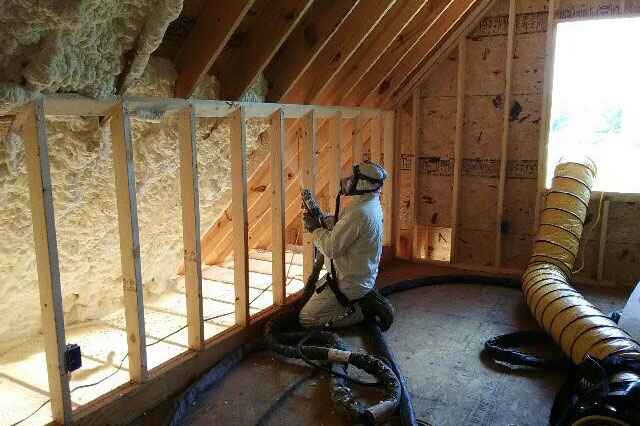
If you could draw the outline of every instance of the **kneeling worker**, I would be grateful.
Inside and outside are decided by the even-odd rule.
[[[374,317],[385,324],[380,325],[383,330],[389,327],[393,312],[390,304],[373,289],[382,252],[383,214],[380,202],[380,192],[387,174],[381,166],[367,161],[353,167],[354,174],[341,180],[340,195],[352,196],[352,201],[344,212],[339,213],[337,220],[326,215],[322,218],[305,211],[303,217],[305,229],[312,233],[315,246],[325,258],[325,268],[329,272],[317,283],[316,290],[300,312],[299,316],[300,324],[306,328],[333,327],[346,327]],[[322,219],[331,224],[324,228]]]

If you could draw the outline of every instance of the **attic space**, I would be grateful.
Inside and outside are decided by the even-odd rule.
[[[310,425],[551,426],[640,425],[640,198],[635,162],[638,157],[638,60],[632,47],[640,31],[640,0],[2,0],[0,12],[0,312],[0,426],[90,426]]]

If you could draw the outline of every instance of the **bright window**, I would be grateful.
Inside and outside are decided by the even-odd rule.
[[[549,143],[548,148],[547,187],[549,188],[555,165],[562,159],[584,153],[594,160],[598,168],[598,176],[593,190],[611,192],[640,193],[640,57],[633,47],[640,38],[640,18],[562,23],[558,24],[555,56]]]

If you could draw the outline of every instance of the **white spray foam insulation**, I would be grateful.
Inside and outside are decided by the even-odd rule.
[[[122,306],[121,274],[114,180],[108,126],[101,128],[97,118],[47,118],[47,131],[60,262],[65,322],[67,326],[101,318]],[[169,117],[153,121],[131,120],[133,141],[144,294],[146,302],[175,286],[175,270],[182,257],[182,234],[177,132],[176,119]],[[0,235],[0,312],[11,312],[0,325],[0,346],[7,348],[40,331],[40,311],[28,193],[22,143],[19,137],[13,135],[0,142]],[[206,232],[227,206],[230,198],[229,128],[226,120],[201,118],[197,122],[201,233]],[[152,57],[145,71],[126,94],[165,97],[173,96],[176,73],[171,62]],[[250,119],[247,124],[248,171],[257,167],[267,148],[259,135],[269,126],[266,120]],[[214,98],[218,88],[215,78],[207,77],[195,93],[202,97]],[[264,78],[260,78],[245,98],[262,101],[265,94]]]
[[[170,22],[177,18],[182,8],[182,0],[41,0],[37,1],[19,0],[5,0],[0,3],[0,102],[25,100],[40,92],[74,92],[97,98],[113,95],[116,90],[117,79],[125,71],[126,79],[122,82],[127,86],[142,74],[150,55],[159,45]]]

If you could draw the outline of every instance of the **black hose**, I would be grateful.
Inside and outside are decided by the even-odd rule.
[[[375,324],[371,324],[370,329],[372,333],[375,345],[389,361],[392,369],[399,381],[401,388],[402,395],[401,393],[400,411],[402,423],[403,426],[416,426],[417,422],[413,406],[412,400],[407,387],[406,382],[399,368],[399,364],[392,349],[387,343],[379,327]]]

